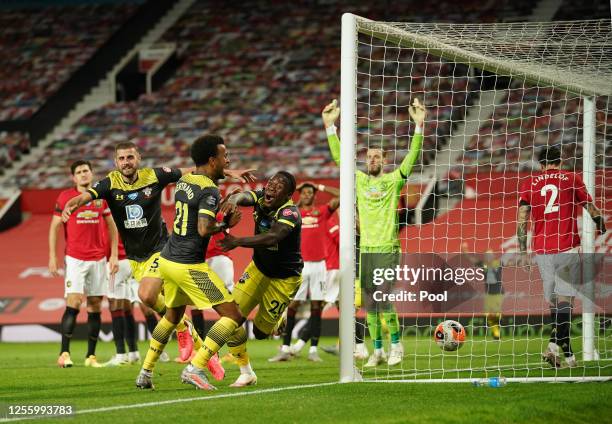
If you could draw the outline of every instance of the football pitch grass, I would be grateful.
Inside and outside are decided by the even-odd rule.
[[[612,412],[612,383],[538,383],[532,384],[510,383],[503,388],[474,387],[469,383],[414,384],[410,383],[372,383],[338,384],[338,358],[322,352],[323,363],[308,363],[305,352],[301,357],[285,363],[268,363],[267,359],[277,352],[278,341],[250,341],[249,350],[259,380],[257,386],[240,389],[228,388],[238,375],[237,366],[226,364],[226,380],[214,383],[219,390],[212,392],[198,391],[192,386],[183,384],[178,380],[183,364],[159,363],[154,376],[155,391],[136,390],[134,382],[139,369],[139,365],[97,369],[83,367],[86,342],[74,342],[71,350],[75,367],[62,370],[55,365],[59,343],[0,344],[0,402],[4,414],[8,405],[73,405],[76,413],[73,417],[42,419],[49,422],[125,423],[174,421],[187,423],[208,422],[222,423],[297,422],[458,423],[489,422],[503,423],[528,422],[609,422]],[[408,337],[405,341],[407,355],[402,366],[389,373],[386,366],[365,373],[364,378],[396,376],[401,372],[409,378],[415,378],[414,366],[460,370],[444,374],[450,378],[471,376],[464,370],[470,364],[484,363],[483,354],[494,355],[495,367],[501,367],[488,375],[521,376],[525,373],[503,366],[515,364],[514,368],[533,368],[519,364],[537,360],[539,345],[528,348],[529,355],[511,357],[503,353],[527,351],[521,341],[494,343],[480,339],[468,344],[458,352],[442,353],[431,343]],[[98,357],[101,361],[109,359],[114,352],[113,343],[99,343]],[[572,371],[574,375],[591,375],[594,369],[582,367]],[[610,361],[600,361],[604,375],[610,375]],[[172,357],[178,351],[174,341],[167,348]],[[555,375],[538,365],[538,375]],[[335,340],[323,338],[320,345],[334,344]],[[147,343],[140,343],[141,356],[146,351]],[[571,375],[566,370],[556,375]],[[417,373],[416,378],[430,376]]]

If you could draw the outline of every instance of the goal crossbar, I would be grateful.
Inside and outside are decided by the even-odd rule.
[[[599,20],[581,21],[583,25],[579,30],[573,22],[559,22],[544,24],[522,23],[504,23],[475,25],[463,24],[416,24],[379,22],[355,16],[358,32],[402,47],[419,49],[448,60],[459,62],[500,75],[508,74],[538,84],[550,84],[580,95],[612,95],[612,27],[609,20]],[[601,65],[597,70],[576,66],[570,59],[565,63],[546,64],[542,61],[554,59],[552,55],[546,54],[551,50],[557,54],[562,47],[566,49],[572,60],[581,58]],[[560,31],[575,39],[567,46],[548,42],[544,37],[545,33],[541,29],[541,25],[548,25],[551,30]],[[534,53],[541,53],[541,60],[533,63],[516,59],[523,52]],[[458,34],[470,34],[465,37],[463,45],[449,44],[450,36]],[[539,30],[532,29],[537,25]]]

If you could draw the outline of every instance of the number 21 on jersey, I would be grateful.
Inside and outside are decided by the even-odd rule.
[[[188,208],[188,204],[180,201],[175,202],[175,217],[173,229],[175,234],[185,236],[187,232],[188,212],[189,212]]]

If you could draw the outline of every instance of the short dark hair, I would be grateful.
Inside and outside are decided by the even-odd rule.
[[[115,156],[117,153],[117,151],[122,150],[132,149],[138,150],[138,148],[136,144],[130,141],[125,141],[127,142],[121,142],[115,145]]]
[[[197,138],[193,143],[191,147],[191,157],[195,163],[196,166],[201,166],[208,163],[209,158],[214,157],[218,154],[218,145],[224,145],[224,141],[222,137],[215,135],[204,135]]]
[[[549,146],[551,147],[546,147],[540,151],[538,159],[539,163],[543,166],[549,165],[550,164],[555,165],[559,165],[561,162],[561,149],[557,146]]]
[[[90,171],[92,170],[92,166],[90,161],[84,160],[75,160],[70,166],[71,174],[74,175],[76,170],[79,166],[86,165],[89,167]]]
[[[296,187],[296,180],[294,176],[290,173],[286,171],[280,171],[275,174],[275,176],[280,176],[284,178],[288,184],[287,191],[288,194],[290,195],[295,191]]]
[[[318,189],[315,185],[309,182],[306,182],[301,184],[299,191],[301,193],[303,189],[308,187],[312,188],[314,194],[315,193],[316,193]]]

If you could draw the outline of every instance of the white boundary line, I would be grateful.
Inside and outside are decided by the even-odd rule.
[[[265,394],[286,391],[328,386],[340,384],[339,382],[322,383],[294,386],[290,386],[266,389],[223,394],[208,396],[202,396],[176,399],[172,399],[160,401],[132,404],[77,410],[72,416],[65,416],[67,418],[85,414],[131,409],[162,406],[165,405],[198,401],[206,401],[227,398],[240,397],[252,395]],[[47,418],[60,418],[64,416],[27,416],[29,417],[9,418],[1,418],[0,422],[11,422]]]

